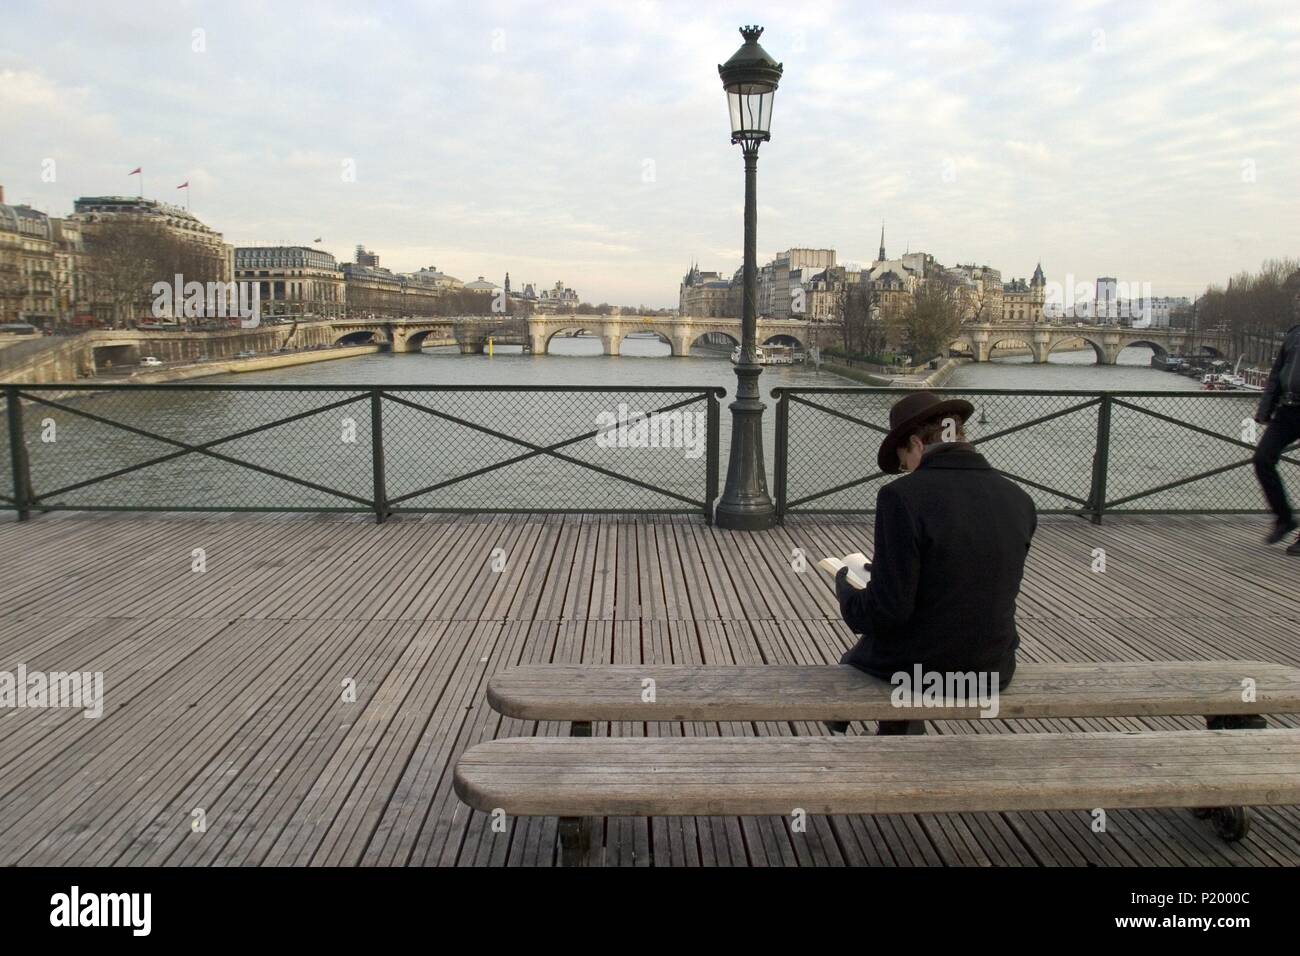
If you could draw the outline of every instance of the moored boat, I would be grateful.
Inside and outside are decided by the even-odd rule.
[[[755,347],[755,362],[760,365],[790,365],[803,362],[806,354],[789,346],[781,345],[766,345]],[[736,364],[740,363],[741,346],[737,346],[732,350],[731,361]]]

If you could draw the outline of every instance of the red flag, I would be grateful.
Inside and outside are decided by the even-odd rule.
[[[142,168],[138,167],[127,174],[129,175],[142,174]]]
[[[189,183],[187,180],[186,182],[176,187],[177,189],[188,188],[189,188]]]

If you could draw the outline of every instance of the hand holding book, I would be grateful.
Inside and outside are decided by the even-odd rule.
[[[837,575],[841,568],[847,568],[847,581],[854,587],[860,589],[866,588],[871,576],[871,562],[863,553],[853,553],[842,558],[826,557],[819,561],[817,566],[828,573],[833,577]]]

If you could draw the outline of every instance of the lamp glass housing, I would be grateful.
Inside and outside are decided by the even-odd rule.
[[[769,140],[775,89],[770,83],[736,83],[726,90],[730,117],[733,142],[757,140],[764,141]]]

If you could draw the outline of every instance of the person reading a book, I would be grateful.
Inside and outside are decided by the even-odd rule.
[[[911,673],[918,663],[925,672],[989,672],[1004,689],[1014,673],[1017,646],[1016,602],[1037,517],[1033,501],[1017,484],[997,473],[967,440],[962,427],[974,410],[970,402],[918,391],[898,401],[890,410],[890,428],[878,451],[878,468],[889,475],[903,471],[906,475],[881,487],[877,495],[873,552],[865,589],[850,584],[848,566],[836,573],[836,590],[843,619],[860,638],[840,661],[887,681],[897,672]],[[881,721],[877,734],[925,734],[924,721]],[[829,724],[832,731],[843,732],[848,724]]]

